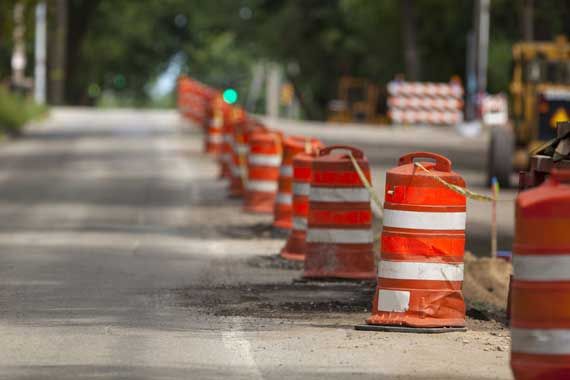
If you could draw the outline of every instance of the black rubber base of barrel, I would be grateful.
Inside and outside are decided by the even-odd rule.
[[[453,332],[464,332],[467,330],[466,327],[412,327],[406,326],[384,325],[377,325],[364,324],[360,325],[356,325],[354,330],[365,331],[394,332],[405,333],[412,333],[435,334]]]

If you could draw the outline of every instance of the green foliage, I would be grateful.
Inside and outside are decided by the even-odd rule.
[[[0,85],[0,132],[12,135],[19,135],[27,122],[40,117],[46,114],[47,110],[45,107],[36,104],[28,98],[13,94]]]
[[[149,88],[173,61],[174,57],[183,57],[182,72],[218,88],[235,87],[242,100],[246,98],[253,64],[260,62],[276,62],[286,68],[285,73],[294,86],[306,116],[317,119],[325,116],[327,103],[336,96],[338,80],[342,75],[368,78],[382,85],[404,70],[403,23],[411,19],[402,10],[402,2],[398,0],[235,0],[68,0],[69,24],[67,82],[67,102],[73,104],[91,104],[144,106],[153,104],[149,98]],[[439,0],[413,0],[420,80],[447,81],[453,74],[465,78],[466,36],[473,27],[474,0],[459,1]],[[520,24],[522,0],[492,0],[488,84],[491,92],[508,90],[511,61],[511,45],[521,37]],[[537,39],[550,39],[561,32],[570,35],[570,3],[557,0],[535,1],[535,34]],[[17,1],[29,3],[27,19],[29,31],[34,29],[29,20],[34,0],[4,0],[0,5],[0,79],[9,75],[9,61],[12,5]],[[31,32],[28,39],[28,50],[33,48]],[[158,103],[169,104],[169,99],[160,99]],[[32,68],[30,55],[28,69]]]
[[[506,92],[508,91],[508,87],[511,79],[511,72],[510,68],[512,64],[511,42],[505,38],[495,38],[490,41],[489,49],[488,76],[488,91],[491,93],[496,93],[501,91]]]

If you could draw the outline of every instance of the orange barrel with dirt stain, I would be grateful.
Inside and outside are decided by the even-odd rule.
[[[428,171],[449,183],[465,188],[465,182],[458,174],[452,171],[450,160],[438,154],[425,152],[417,152],[401,156],[397,167],[388,171],[386,177],[381,259],[378,268],[378,282],[374,298],[372,314],[366,322],[372,325],[389,325],[415,327],[462,327],[465,323],[465,305],[462,291],[464,260],[466,210],[466,197],[453,191],[413,164],[415,159],[429,159],[436,162],[420,162]]]
[[[234,135],[234,142],[232,154],[232,164],[231,171],[232,175],[230,180],[229,193],[230,197],[242,197],[245,190],[245,182],[247,182],[247,163],[249,151],[248,142],[250,137],[253,133],[267,130],[267,128],[262,124],[248,118],[244,115],[245,117],[235,124]]]
[[[244,196],[244,211],[255,213],[265,213],[272,214],[278,187],[279,172],[282,156],[282,135],[279,131],[267,130],[255,132],[251,135],[248,143],[249,149],[247,167],[248,173],[247,177],[246,190]]]
[[[372,216],[369,193],[362,183],[348,155],[332,152],[339,150],[350,150],[366,176],[370,181],[370,173],[368,161],[360,150],[353,147],[340,145],[323,148],[312,162],[312,176],[309,195],[308,225],[307,230],[304,278],[326,278],[371,279],[375,278],[375,257],[373,249]]]
[[[289,230],[292,228],[293,181],[293,157],[302,152],[309,153],[323,147],[322,143],[316,139],[300,136],[289,136],[283,140],[283,152],[278,184],[278,190],[275,202],[274,213],[274,219],[273,226],[278,229]]]
[[[292,228],[287,241],[280,254],[285,259],[297,261],[305,261],[306,239],[307,221],[309,206],[309,193],[311,178],[312,164],[313,160],[316,156],[316,150],[309,154],[305,153],[300,153],[294,156],[293,161],[293,177],[292,222]]]
[[[511,292],[511,334],[512,338],[511,365],[516,380],[539,380],[570,379],[570,170],[559,170],[554,169],[549,178],[540,186],[521,192],[516,201],[515,241],[513,247],[513,278]]]
[[[204,142],[205,150],[208,153],[215,155],[221,154],[223,150],[223,125],[224,121],[223,108],[223,101],[221,96],[216,96],[212,101],[211,112],[211,116],[209,119]]]

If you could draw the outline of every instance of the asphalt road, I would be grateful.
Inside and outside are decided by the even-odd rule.
[[[264,379],[298,378],[319,379],[461,379],[508,379],[508,334],[501,327],[471,320],[469,332],[435,336],[356,332],[352,327],[368,315],[366,286],[335,284],[308,285],[292,283],[300,271],[255,264],[255,260],[275,254],[284,242],[261,234],[253,239],[238,235],[242,229],[268,220],[246,216],[239,212],[239,202],[227,200],[213,161],[201,154],[201,139],[196,129],[181,125],[175,112],[107,111],[56,109],[48,121],[29,130],[25,139],[0,145],[0,379],[212,379],[223,378]],[[366,150],[382,149],[368,144]]]

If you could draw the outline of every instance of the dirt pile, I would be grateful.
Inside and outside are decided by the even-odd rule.
[[[493,319],[504,319],[506,310],[509,284],[509,277],[512,272],[512,264],[502,259],[484,258],[478,258],[467,252],[465,255],[465,265],[463,290],[467,303],[469,309],[480,312]]]

